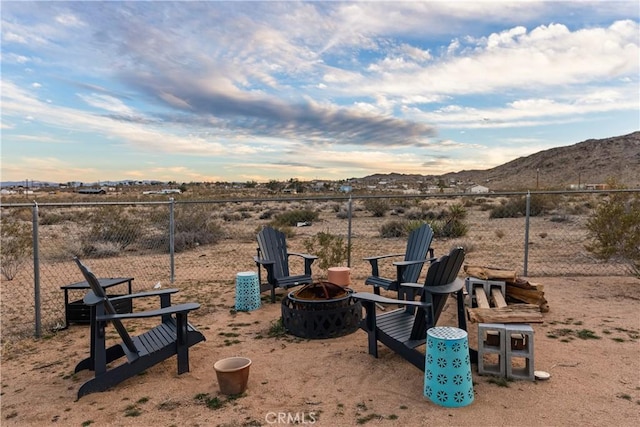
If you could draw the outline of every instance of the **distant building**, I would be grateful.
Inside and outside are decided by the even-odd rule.
[[[481,185],[476,185],[469,188],[468,188],[467,192],[472,193],[487,193],[489,192],[489,188]]]
[[[106,194],[106,190],[105,190],[101,188],[88,188],[84,189],[79,189],[78,192],[80,194]]]

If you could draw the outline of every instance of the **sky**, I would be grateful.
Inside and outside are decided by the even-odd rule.
[[[382,173],[437,175],[471,169],[486,169],[550,148],[570,145],[589,139],[624,135],[640,129],[640,1],[416,1],[316,2],[178,1],[38,2],[1,1],[1,181],[39,180],[66,183],[133,179],[185,182],[234,182],[282,180],[339,180]]]

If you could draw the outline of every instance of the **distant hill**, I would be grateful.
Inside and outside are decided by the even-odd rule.
[[[566,189],[579,184],[602,184],[612,177],[628,188],[640,188],[640,130],[630,134],[602,139],[591,139],[568,146],[552,148],[524,157],[519,158],[499,166],[485,170],[468,170],[440,175],[428,175],[393,173],[387,174],[375,174],[356,179],[362,181],[376,183],[386,180],[390,182],[413,183],[420,181],[433,184],[442,179],[446,182],[455,181],[463,183],[462,186],[469,186],[473,183],[485,186],[494,191],[511,191],[555,189]],[[94,186],[138,183],[143,184],[160,184],[160,181],[139,181],[127,180],[117,182],[85,183],[85,186]],[[29,187],[37,187],[58,184],[41,181],[29,181]],[[0,183],[1,187],[25,185],[23,181],[7,182]]]
[[[631,134],[603,139],[590,139],[573,145],[548,149],[526,157],[519,158],[502,165],[486,170],[469,170],[445,174],[437,177],[447,181],[452,180],[483,185],[494,191],[505,190],[535,190],[537,185],[539,189],[565,189],[578,184],[594,184],[603,183],[612,178],[629,188],[640,188],[640,130]],[[377,174],[362,178],[378,180],[385,179],[400,181],[417,180],[435,177],[431,176],[394,174]]]

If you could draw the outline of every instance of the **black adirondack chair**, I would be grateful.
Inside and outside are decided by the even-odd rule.
[[[458,327],[467,330],[464,303],[464,281],[456,277],[464,260],[464,252],[462,248],[455,248],[447,255],[443,256],[430,264],[424,284],[410,283],[404,283],[400,285],[407,288],[407,300],[391,299],[371,293],[354,293],[352,297],[360,299],[367,313],[360,326],[368,335],[368,353],[378,358],[377,342],[379,341],[423,371],[425,367],[425,354],[418,348],[426,343],[426,333],[429,328],[435,326],[450,294],[455,294],[457,298]],[[397,304],[405,307],[376,315],[376,304]],[[413,300],[413,296],[421,296],[417,302]],[[478,358],[472,354],[472,359]]]
[[[271,302],[275,302],[275,288],[281,288],[286,289],[292,287],[312,283],[312,276],[311,265],[317,258],[317,256],[307,254],[287,252],[286,237],[284,233],[271,227],[266,226],[258,233],[257,238],[258,243],[257,254],[254,259],[258,268],[258,273],[260,285],[260,293],[271,290]],[[289,256],[296,256],[301,257],[304,261],[304,274],[298,275],[291,275],[289,267]],[[262,268],[266,269],[267,279],[266,283],[262,283]]]
[[[78,391],[78,399],[87,394],[105,390],[133,376],[138,374],[172,356],[177,354],[178,375],[189,371],[189,347],[205,340],[204,336],[187,321],[188,312],[200,308],[198,303],[188,303],[171,306],[171,294],[178,292],[178,289],[167,289],[108,298],[93,272],[75,256],[75,260],[90,288],[83,300],[90,308],[90,356],[79,362],[75,368],[76,373],[85,369],[95,371],[95,376],[83,384]],[[133,313],[117,314],[113,306],[113,302],[127,298],[138,298],[157,296],[160,300],[160,309]],[[137,336],[131,337],[121,321],[125,319],[150,318],[150,317],[161,317],[161,324]],[[106,348],[105,337],[105,327],[111,321],[123,342]],[[118,366],[108,367],[106,365],[126,355],[126,360]]]
[[[373,286],[375,294],[380,295],[380,288],[390,291],[398,291],[398,299],[403,299],[403,289],[398,285],[401,283],[413,283],[418,282],[424,263],[435,260],[433,250],[430,246],[433,238],[433,231],[429,224],[424,223],[418,228],[412,231],[409,236],[405,253],[391,254],[367,257],[363,259],[370,262],[372,269],[372,274],[365,279],[365,284]],[[393,262],[396,267],[396,277],[392,278],[380,277],[378,260],[394,257],[399,257],[404,255],[404,260]]]

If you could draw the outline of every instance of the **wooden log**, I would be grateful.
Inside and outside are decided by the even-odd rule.
[[[543,285],[532,283],[520,278],[516,278],[515,280],[505,280],[506,286],[519,287],[517,288],[527,289],[531,289],[536,290],[543,291]]]
[[[506,287],[506,297],[525,303],[538,305],[540,307],[547,305],[547,301],[544,296],[544,292],[532,289],[528,290],[520,288],[512,287]]]
[[[543,323],[543,317],[538,306],[531,304],[513,304],[506,307],[498,308],[468,308],[468,317],[471,322],[484,323]]]
[[[512,270],[508,270],[479,266],[464,265],[464,269],[465,273],[469,276],[474,277],[485,280],[508,280],[515,281],[517,276],[516,275],[516,271]]]
[[[489,309],[490,305],[486,294],[482,286],[475,286],[474,289],[475,296],[476,298],[477,307]]]
[[[507,307],[507,304],[505,298],[499,288],[495,287],[494,286],[491,290],[491,297],[495,307],[500,308]]]

